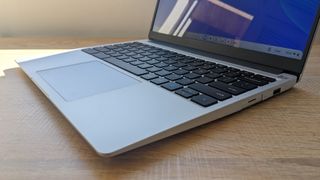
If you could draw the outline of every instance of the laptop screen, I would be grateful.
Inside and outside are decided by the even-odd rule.
[[[308,41],[317,13],[320,2],[320,0],[160,0],[153,26],[153,31],[158,33],[180,37],[207,41],[224,45],[256,51],[299,60],[303,58],[303,53],[307,45]]]

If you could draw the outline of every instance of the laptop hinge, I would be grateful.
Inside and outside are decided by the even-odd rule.
[[[181,50],[186,51],[204,56],[213,58],[228,62],[244,66],[260,70],[274,74],[280,74],[284,72],[283,70],[272,67],[254,63],[239,59],[237,59],[225,56],[215,54],[202,51],[195,49],[185,47],[169,43],[155,40],[148,40],[152,43],[162,45]]]

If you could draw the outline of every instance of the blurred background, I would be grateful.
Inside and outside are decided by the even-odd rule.
[[[154,10],[156,4],[156,0],[0,0],[0,37],[12,37],[21,36],[25,37],[36,36],[54,36],[109,37],[146,37],[150,26]]]
[[[147,36],[155,7],[156,0],[0,0],[0,37],[75,37],[110,37],[143,38]],[[320,40],[319,35],[316,39]]]

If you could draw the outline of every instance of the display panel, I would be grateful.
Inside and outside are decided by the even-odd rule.
[[[153,26],[153,31],[159,33],[184,38],[196,39],[220,44],[238,48],[241,48],[294,59],[302,59],[304,55],[303,53],[307,45],[316,16],[320,0],[305,0],[307,1],[296,0],[219,0],[160,0]]]

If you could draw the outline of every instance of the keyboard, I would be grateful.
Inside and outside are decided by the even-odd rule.
[[[171,51],[149,45],[138,42],[132,42],[84,49],[82,51],[144,79],[167,90],[191,101],[203,107],[208,107],[257,88],[276,81],[276,79],[231,67],[216,63],[207,61],[197,58],[188,56]]]

